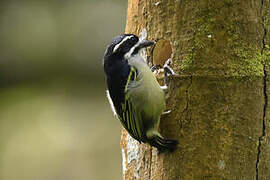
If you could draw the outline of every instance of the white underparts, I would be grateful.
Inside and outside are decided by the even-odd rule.
[[[110,96],[110,94],[108,90],[106,90],[106,94],[110,105],[113,112],[114,116],[117,116],[117,114],[112,100]]]

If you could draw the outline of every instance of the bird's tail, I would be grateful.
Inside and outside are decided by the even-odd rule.
[[[171,152],[175,150],[177,148],[178,142],[177,140],[171,139],[166,139],[164,138],[160,135],[154,135],[149,141],[149,143],[150,145],[155,147],[161,152],[167,151],[167,150]]]

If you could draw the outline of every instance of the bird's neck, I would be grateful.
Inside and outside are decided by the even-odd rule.
[[[119,57],[108,57],[111,59],[106,60],[104,63],[104,70],[107,75],[113,76],[118,73],[117,72],[121,71],[122,67],[123,69],[126,63],[127,65],[127,60],[126,62],[123,58]]]

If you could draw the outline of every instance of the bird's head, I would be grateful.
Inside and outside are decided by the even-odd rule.
[[[154,45],[154,42],[147,40],[143,38],[139,38],[139,37],[133,34],[124,34],[114,38],[112,42],[107,48],[105,54],[104,59],[105,61],[107,57],[112,60],[120,60],[127,59],[139,53],[140,50],[144,48],[149,46]],[[113,58],[109,58],[110,57],[115,57]]]

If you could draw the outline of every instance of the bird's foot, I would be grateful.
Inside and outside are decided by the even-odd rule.
[[[172,62],[172,60],[170,57],[165,63],[163,67],[164,71],[164,73],[167,73],[169,75],[177,75],[170,66]]]
[[[162,115],[166,115],[172,112],[170,111],[172,110],[166,110],[168,111],[164,111],[162,114]]]
[[[170,66],[172,62],[172,59],[170,58],[165,62],[163,67],[160,65],[153,65],[151,68],[151,70],[156,77],[157,78],[159,77],[161,73],[164,73],[164,86],[161,86],[161,89],[164,90],[165,94],[168,90],[168,77],[171,76],[175,76],[177,75],[174,71]]]
[[[169,87],[168,86],[168,77],[171,76],[175,76],[177,75],[170,66],[172,62],[172,60],[170,57],[165,63],[163,67],[164,71],[164,82],[165,86]]]

